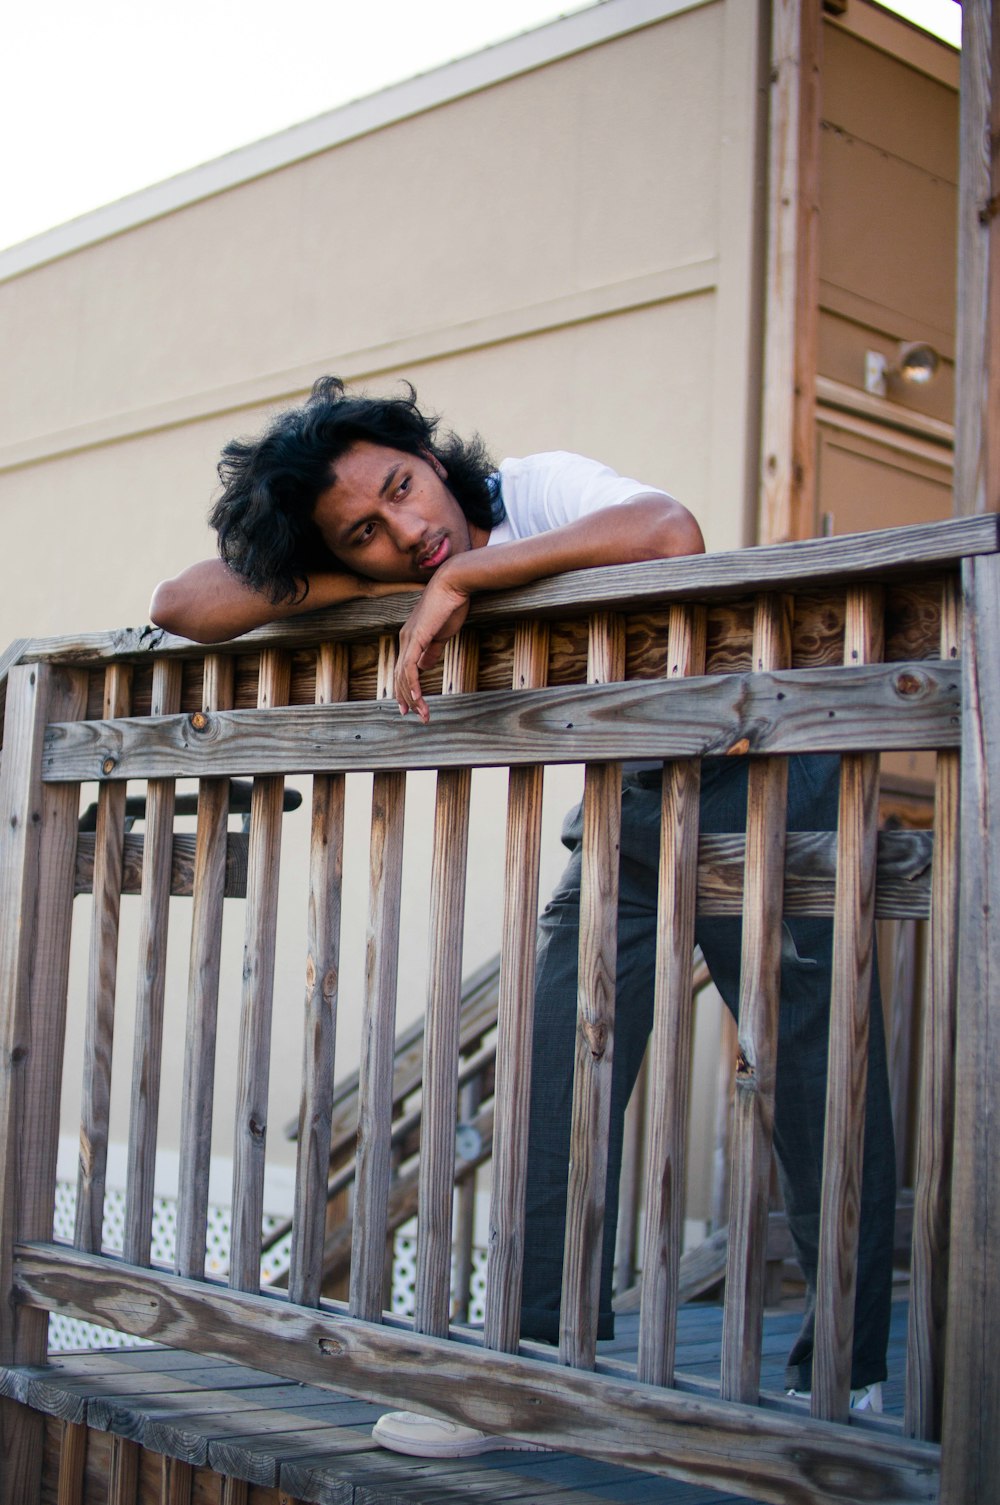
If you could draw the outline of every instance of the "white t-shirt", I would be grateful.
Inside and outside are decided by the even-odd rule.
[[[492,529],[488,541],[489,545],[530,537],[565,525],[587,515],[628,501],[638,495],[661,490],[633,479],[620,476],[606,465],[573,453],[557,451],[503,460],[499,468],[500,492],[507,516]]]

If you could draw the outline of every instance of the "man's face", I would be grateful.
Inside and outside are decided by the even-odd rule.
[[[313,517],[328,548],[351,572],[381,581],[424,582],[448,558],[486,540],[482,530],[472,528],[447,485],[445,468],[431,455],[419,456],[359,440],[333,464],[334,481],[318,498]]]

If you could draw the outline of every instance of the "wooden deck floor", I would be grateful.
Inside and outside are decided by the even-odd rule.
[[[174,1350],[148,1349],[63,1356],[45,1368],[0,1370],[0,1391],[52,1416],[134,1440],[145,1449],[265,1487],[279,1488],[294,1499],[326,1505],[439,1505],[473,1499],[483,1505],[514,1505],[707,1505],[743,1505],[744,1498],[562,1453],[497,1452],[468,1460],[417,1460],[390,1453],[374,1445],[369,1434],[381,1408],[309,1386],[287,1383],[259,1371]],[[687,1377],[718,1377],[722,1313],[719,1307],[690,1305],[680,1310],[678,1370]],[[763,1389],[781,1392],[785,1356],[799,1324],[794,1311],[769,1315],[765,1327]],[[887,1413],[901,1416],[907,1304],[894,1304],[886,1401]],[[638,1317],[630,1314],[618,1318],[618,1337],[600,1347],[605,1356],[635,1357]]]

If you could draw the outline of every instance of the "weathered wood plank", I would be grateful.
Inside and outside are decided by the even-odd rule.
[[[18,1309],[12,1291],[12,1241],[22,1229],[51,1227],[57,1125],[50,1118],[36,1144],[27,1135],[44,1107],[30,1096],[47,1082],[58,1102],[65,1000],[67,932],[66,879],[71,861],[69,840],[71,811],[67,801],[46,804],[38,776],[40,741],[56,676],[44,668],[28,667],[9,672],[3,761],[0,772],[0,1229],[0,1361],[39,1361],[45,1354],[45,1322]],[[42,1421],[11,1399],[0,1401],[0,1494],[35,1505],[40,1485],[44,1437]],[[48,939],[56,943],[57,956],[41,962],[32,978],[35,942]],[[41,844],[47,816],[54,824],[48,872],[43,871]],[[48,999],[36,990],[43,978],[62,990]],[[45,1061],[46,1048],[53,1050],[55,1060]],[[67,711],[72,715],[72,702],[64,697]],[[51,1096],[45,1104],[51,1116]]]
[[[621,809],[621,766],[613,764],[587,766],[584,782],[577,1022],[559,1337],[560,1362],[592,1369],[596,1354],[614,1043],[618,891]],[[623,672],[624,636],[622,621],[603,613],[591,619],[588,677],[595,686],[615,679]]]
[[[966,608],[963,659],[966,685],[961,785],[960,945],[959,949],[955,1071],[956,1092],[942,1454],[942,1505],[987,1505],[1000,1477],[1000,1266],[1000,1034],[1000,927],[1000,863],[998,857],[1000,790],[995,750],[1000,746],[1000,698],[996,693],[1000,639],[1000,557],[968,564],[964,581]]]
[[[746,835],[746,856],[738,1028],[739,1051],[736,1081],[726,1294],[720,1393],[727,1399],[754,1402],[759,1391],[760,1351],[763,1318],[766,1238],[769,1199],[780,992],[782,881],[786,832],[787,763],[784,759],[754,760],[749,769]],[[761,596],[755,617],[754,658],[760,673],[782,666],[789,652],[789,618],[787,597]]]
[[[137,1444],[117,1436],[112,1436],[108,1475],[108,1505],[137,1505],[140,1461],[140,1450]]]
[[[84,1478],[87,1449],[87,1428],[84,1424],[66,1422],[62,1424],[59,1449],[59,1466],[56,1505],[84,1505]]]
[[[316,776],[313,791],[307,930],[307,953],[302,1083],[298,1131],[295,1194],[289,1290],[292,1301],[311,1306],[319,1304],[323,1275],[322,1263],[332,1116],[339,972],[345,799],[344,775]],[[348,662],[344,646],[326,643],[317,654],[316,701],[322,705],[347,698]]]
[[[284,782],[280,776],[255,779],[251,807],[241,1016],[237,1066],[237,1098],[233,1180],[230,1284],[243,1290],[259,1289],[273,984]],[[269,649],[261,657],[258,702],[263,711],[286,704],[291,669],[286,655]]]
[[[909,1435],[935,1440],[940,1438],[944,1376],[944,1356],[948,1279],[948,1226],[953,1138],[956,997],[959,936],[960,794],[960,754],[949,751],[937,755],[935,781],[935,844],[928,965],[929,977],[923,1019],[915,1177],[914,1236],[912,1252],[904,1427]],[[941,657],[957,657],[961,650],[961,602],[956,584],[945,589],[942,614]]]
[[[643,1292],[637,1374],[642,1381],[663,1385],[671,1383],[674,1363],[679,1265],[682,1249],[694,999],[692,989],[699,825],[700,765],[696,762],[674,761],[664,765],[661,802],[657,942],[652,1043],[648,1063],[652,1099],[649,1119],[643,1250]],[[673,608],[670,625],[669,658],[672,677],[701,674],[704,664],[706,623],[703,609]]]
[[[878,810],[878,757],[870,753],[841,758],[838,840],[838,866],[831,983],[829,1055],[821,1200],[815,1349],[813,1363],[812,1411],[817,1418],[846,1419],[849,1410],[861,1192],[874,935],[874,881]],[[869,664],[881,656],[883,645],[882,597],[876,586],[849,590],[844,660]]]
[[[513,622],[536,613],[546,616],[573,615],[605,609],[637,610],[647,605],[699,600],[712,595],[745,595],[748,591],[886,576],[956,563],[964,558],[997,551],[999,541],[996,516],[990,514],[932,523],[704,555],[572,572],[520,589],[474,600],[468,623]],[[402,626],[413,607],[416,597],[403,593],[283,621],[245,635],[218,650],[243,655],[265,646],[308,647],[333,639],[344,642],[373,637]],[[159,652],[200,659],[205,647],[150,627],[79,636],[31,639],[23,646],[17,662],[97,663],[114,658],[141,660]]]
[[[170,880],[171,897],[192,897],[195,891],[197,865],[197,836],[175,832],[172,846]],[[224,898],[245,898],[247,869],[247,837],[241,833],[230,833],[226,835],[225,856]],[[141,893],[144,845],[144,835],[136,833],[125,833],[123,848],[122,895],[136,895]],[[77,841],[74,883],[74,895],[92,893],[95,847],[95,834],[81,831]],[[204,780],[207,785],[225,785],[226,780]]]
[[[95,853],[93,909],[90,946],[81,1108],[80,1155],[74,1240],[79,1247],[92,1251],[100,1251],[104,1200],[116,990],[125,788],[124,783],[99,790]],[[129,665],[110,664],[105,673],[104,717],[122,717],[128,714],[132,672]]]
[[[505,843],[504,903],[497,1022],[494,1146],[491,1180],[485,1326],[485,1342],[489,1347],[516,1352],[520,1327],[533,1019],[534,1015],[536,934],[544,770],[537,765],[510,770]],[[544,623],[524,623],[516,631],[513,662],[513,689],[539,689],[546,683],[550,638]]]
[[[128,1142],[126,1215],[122,1250],[131,1264],[147,1264],[150,1259],[161,1066],[175,787],[173,779],[149,781],[146,794],[145,837],[130,1119]],[[153,666],[152,714],[173,715],[179,708],[181,681],[180,664],[161,660]]]
[[[866,1428],[864,1448],[855,1446],[856,1431],[778,1410],[726,1403],[698,1394],[695,1426],[690,1396],[613,1377],[493,1351],[292,1306],[281,1301],[110,1262],[75,1250],[36,1245],[16,1248],[15,1280],[24,1298],[90,1320],[143,1327],[147,1336],[243,1362],[264,1363],[274,1374],[363,1395],[384,1406],[409,1408],[659,1473],[697,1480],[785,1505],[790,1496],[805,1505],[857,1505],[858,1499],[898,1498],[910,1504],[936,1502],[938,1447]]]
[[[958,667],[920,661],[915,663],[536,690],[529,695],[496,691],[433,701],[431,722],[427,727],[380,701],[374,704],[231,712],[205,717],[197,728],[189,717],[71,723],[48,727],[42,777],[49,781],[245,774],[512,765],[528,763],[830,751],[905,750],[958,745],[960,692]]]
[[[217,1016],[220,970],[223,897],[227,884],[230,841],[227,834],[229,790],[228,779],[205,779],[199,785],[197,829],[192,880],[193,906],[189,959],[180,1141],[179,1192],[175,1268],[182,1275],[201,1276],[204,1272],[213,1114]],[[214,713],[231,707],[233,699],[232,661],[211,653],[204,660],[202,713]],[[246,869],[244,859],[243,889],[246,893]],[[247,843],[240,839],[245,860]],[[174,839],[175,856],[179,838]]]
[[[815,396],[819,323],[819,228],[820,70],[823,22],[821,7],[798,0],[775,0],[771,15],[771,51],[764,334],[762,465],[759,495],[758,536],[762,544],[806,537],[815,532]]]
[[[466,878],[471,785],[471,770],[453,767],[438,773],[431,872],[428,988],[425,1019],[420,1158],[420,1181],[414,1318],[417,1331],[447,1336],[450,1306],[457,1089]],[[446,696],[475,689],[479,648],[474,634],[465,630],[445,646],[443,692]]]
[[[365,993],[359,1073],[354,1232],[350,1279],[350,1309],[353,1316],[378,1321],[382,1310],[383,1271],[391,1162],[391,1127],[393,1100],[394,1038],[399,937],[398,918],[401,887],[403,835],[406,784],[404,773],[379,773],[373,779],[370,860],[370,886]],[[380,650],[379,690],[384,701],[391,695],[396,646],[393,639],[385,637]],[[399,716],[394,702],[390,713]]]

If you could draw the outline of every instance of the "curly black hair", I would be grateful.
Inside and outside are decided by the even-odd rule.
[[[438,417],[424,414],[417,408],[415,388],[406,382],[407,396],[390,399],[348,394],[341,379],[327,375],[316,382],[306,403],[278,415],[258,439],[234,439],[224,447],[217,469],[224,490],[211,509],[208,520],[217,533],[220,556],[247,584],[266,594],[273,603],[303,600],[309,571],[335,563],[312,518],[316,502],[331,483],[331,465],[357,442],[364,441],[416,455],[429,455],[440,461],[447,473],[447,485],[470,523],[488,529],[504,518],[503,503],[488,481],[495,468],[478,434],[466,442],[449,432],[438,438]]]

